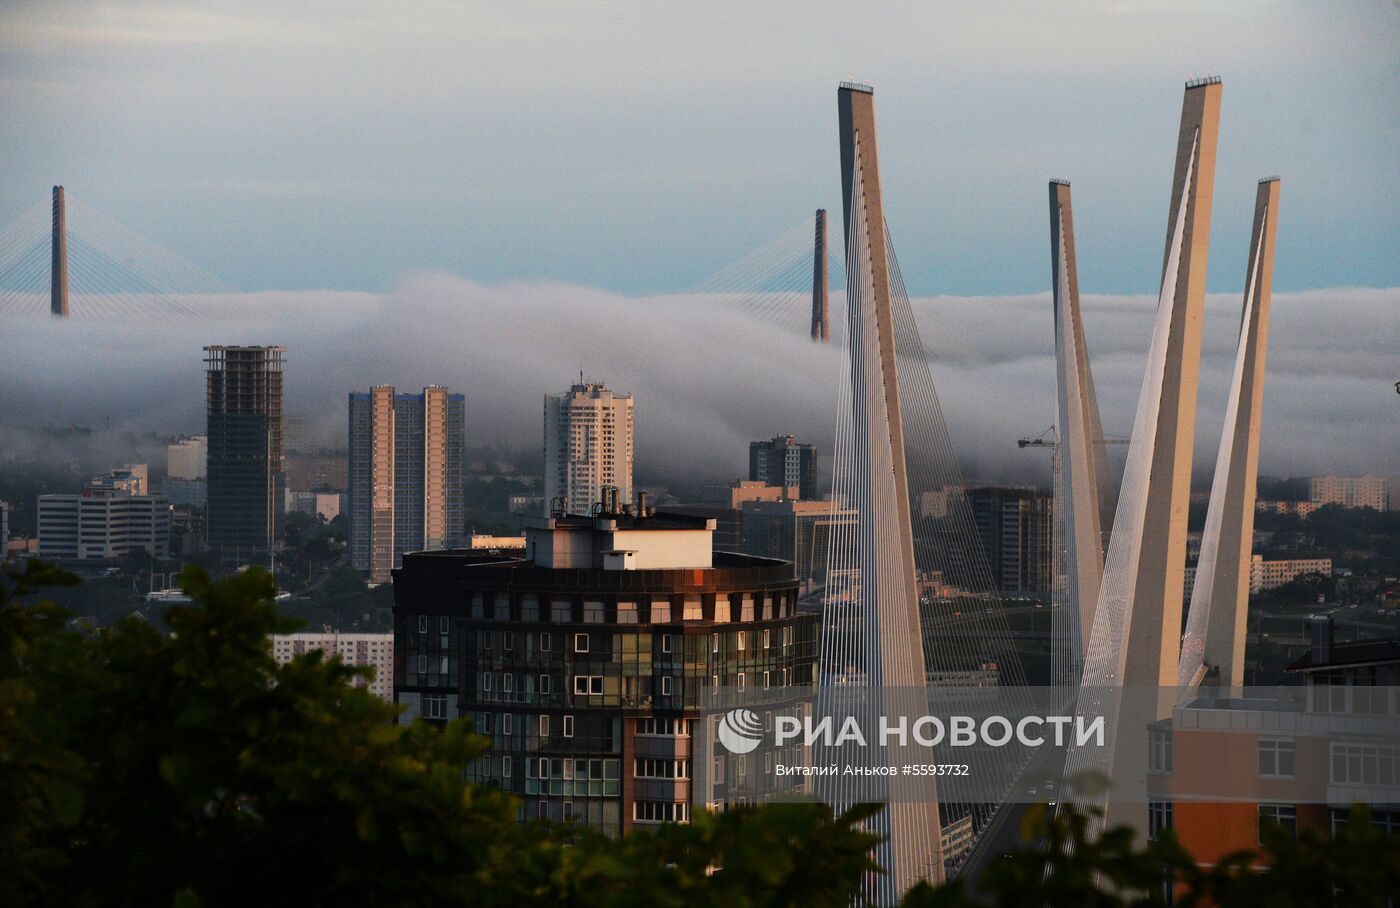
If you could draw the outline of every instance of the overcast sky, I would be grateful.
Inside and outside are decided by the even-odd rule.
[[[550,279],[630,293],[677,292],[825,207],[840,208],[835,87],[844,78],[876,85],[887,211],[911,293],[971,295],[1036,293],[1049,287],[1045,181],[1054,175],[1074,180],[1081,283],[1087,293],[1152,293],[1157,286],[1183,80],[1212,72],[1225,77],[1210,282],[1212,291],[1239,291],[1256,178],[1283,175],[1276,289],[1400,286],[1400,7],[1392,0],[1315,3],[1165,0],[1062,3],[612,2],[214,3],[8,0],[0,6],[0,227],[62,183],[77,197],[243,289],[390,290],[411,274],[440,269],[481,283]]]

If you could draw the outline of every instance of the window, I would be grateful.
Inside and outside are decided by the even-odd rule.
[[[439,674],[444,675],[444,676],[449,674],[449,656],[443,655],[440,659]]]
[[[422,702],[422,717],[429,719],[447,719],[447,695],[424,695]]]
[[[488,692],[492,691],[493,683],[493,676],[491,672],[483,673],[482,684],[482,689],[484,692]]]
[[[638,608],[636,602],[619,602],[617,606],[617,624],[634,624],[638,623]]]
[[[635,759],[634,764],[635,776],[639,778],[668,779],[684,779],[689,778],[689,760],[683,760],[652,758],[639,758]]]
[[[586,633],[576,633],[574,637],[574,651],[577,653],[589,653],[589,635]]]
[[[702,600],[698,597],[687,597],[684,601],[683,619],[688,621],[693,620],[703,620],[703,613]]]
[[[1170,729],[1150,729],[1149,734],[1149,755],[1148,772],[1155,774],[1171,774],[1173,770],[1173,744],[1172,733]]]
[[[1148,840],[1157,842],[1163,832],[1173,828],[1174,814],[1174,802],[1167,802],[1154,801],[1148,803],[1149,811]]]
[[[510,713],[503,713],[501,719],[501,730],[503,735],[508,736],[513,735],[514,729],[513,715]]]
[[[737,634],[737,650],[741,652],[745,651],[746,645],[746,632],[740,630]]]
[[[540,617],[539,604],[539,600],[537,595],[524,595],[521,599],[521,621],[526,622],[538,622]]]
[[[551,635],[546,632],[541,632],[539,636],[539,648],[541,652],[549,652],[551,649]]]
[[[552,694],[552,675],[545,674],[539,676],[538,683],[538,689],[540,694]]]
[[[487,652],[493,649],[493,645],[494,633],[490,631],[483,631],[481,635],[484,642],[483,647]]]
[[[720,653],[720,636],[717,632],[712,635],[712,653]]]
[[[568,623],[572,621],[572,606],[570,600],[552,600],[551,605],[551,621],[554,623]]]
[[[690,733],[690,720],[682,719],[657,717],[639,718],[636,725],[636,734],[648,736],[683,737],[688,737]]]
[[[417,660],[417,672],[420,674],[426,674],[428,670],[427,665],[427,656],[420,654]]]
[[[689,804],[651,801],[634,801],[634,820],[638,822],[650,823],[671,822],[689,822]]]
[[[672,652],[672,640],[670,634],[661,634],[661,652],[668,654]]]
[[[503,676],[503,693],[512,693],[514,689],[514,675],[511,673],[505,673]]]
[[[575,675],[574,680],[574,694],[580,696],[603,695],[603,675]]]
[[[667,623],[671,621],[671,604],[669,599],[653,599],[651,605],[651,623]]]
[[[584,623],[597,624],[605,622],[605,611],[603,602],[592,600],[585,600],[583,610],[583,619]]]
[[[660,680],[660,689],[661,695],[667,697],[671,696],[672,690],[672,678],[669,676],[662,676]]]
[[[763,632],[763,648],[767,649],[771,647],[771,629],[765,628]]]
[[[442,616],[439,623],[440,627],[440,634],[449,634],[449,618],[446,616]]]
[[[512,758],[509,754],[502,757],[502,768],[501,775],[508,778],[512,776]]]
[[[424,615],[420,615],[418,618],[418,630],[420,634],[426,634],[428,630],[428,616]]]
[[[541,738],[547,738],[549,735],[549,715],[539,715],[539,734]]]
[[[738,689],[742,691],[746,689],[746,673],[740,671],[737,676],[737,683]]]
[[[513,651],[513,632],[506,631],[502,633],[503,641],[503,647],[506,652],[510,652]]]
[[[1260,843],[1263,843],[1265,831],[1272,823],[1282,827],[1291,838],[1296,838],[1297,830],[1297,810],[1295,805],[1269,804],[1260,804],[1259,809],[1259,823]]]
[[[1331,748],[1331,763],[1330,780],[1332,784],[1345,785],[1394,785],[1400,778],[1400,748],[1332,743]]]
[[[763,685],[764,689],[769,689],[771,685],[770,680],[770,671],[765,670],[763,673]]]
[[[566,738],[572,738],[574,734],[574,717],[571,715],[567,715],[563,717],[563,736]]]
[[[727,596],[721,595],[716,598],[714,609],[714,621],[717,623],[727,623],[731,621],[731,607],[730,602]]]
[[[1260,776],[1291,778],[1295,776],[1296,743],[1292,740],[1276,740],[1260,739],[1258,743],[1258,771]]]
[[[510,598],[508,593],[498,593],[495,598],[494,613],[495,620],[500,621],[510,621]]]

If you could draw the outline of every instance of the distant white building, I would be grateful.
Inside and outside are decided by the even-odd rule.
[[[287,491],[287,511],[305,513],[329,522],[339,516],[345,508],[346,495],[336,492],[294,491]]]
[[[167,476],[172,479],[191,480],[207,480],[208,449],[207,435],[196,435],[191,437],[181,439],[173,444],[167,445]]]
[[[114,559],[124,557],[133,550],[144,549],[156,558],[168,558],[171,520],[169,500],[163,495],[146,495],[146,468],[142,465],[126,467],[90,481],[81,494],[45,494],[38,498],[38,557],[45,559]]]
[[[567,394],[546,396],[544,400],[544,443],[545,449],[544,502],[547,510],[556,499],[562,499],[567,513],[588,514],[593,504],[600,501],[604,487],[618,488],[620,501],[631,502],[633,486],[633,397],[629,394],[618,394],[598,383],[580,383],[572,386]]]
[[[1378,511],[1386,511],[1388,503],[1387,479],[1371,476],[1350,477],[1332,476],[1311,478],[1311,501],[1318,506],[1336,504],[1346,508],[1372,508]]]
[[[278,664],[286,664],[296,657],[314,651],[320,651],[328,657],[339,656],[344,664],[374,668],[374,679],[368,683],[369,691],[387,702],[393,702],[393,633],[340,633],[333,630],[319,633],[307,632],[272,636],[273,655]],[[363,679],[357,679],[354,686],[365,687]]]
[[[1261,555],[1255,554],[1251,559],[1250,582],[1250,593],[1255,594],[1283,586],[1302,575],[1315,573],[1327,576],[1332,576],[1332,559],[1304,559],[1264,560]]]

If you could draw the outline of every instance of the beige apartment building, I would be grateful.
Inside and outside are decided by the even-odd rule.
[[[556,502],[562,501],[564,512],[587,515],[591,507],[601,500],[603,488],[617,488],[621,501],[631,501],[633,485],[633,399],[631,395],[614,393],[601,383],[577,383],[564,395],[547,395],[544,400],[544,436],[545,458],[544,491],[545,509],[552,510]]]
[[[1311,501],[1318,506],[1336,504],[1346,508],[1372,508],[1378,511],[1387,510],[1388,483],[1386,479],[1372,476],[1346,477],[1330,475],[1311,479]]]
[[[1283,586],[1302,575],[1315,573],[1330,577],[1332,572],[1332,562],[1330,558],[1307,559],[1264,560],[1261,555],[1256,554],[1251,557],[1250,578],[1250,593],[1255,594]]]

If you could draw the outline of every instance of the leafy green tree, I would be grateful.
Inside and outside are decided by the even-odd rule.
[[[838,816],[821,804],[777,805],[694,815],[693,822],[613,839],[570,825],[519,822],[520,804],[505,793],[465,782],[461,768],[481,755],[485,742],[464,723],[394,725],[397,709],[349,683],[366,672],[311,653],[280,667],[271,656],[266,637],[295,627],[272,606],[272,578],[254,568],[214,584],[201,568],[186,569],[181,582],[196,602],[166,611],[167,634],[134,618],[93,635],[71,629],[62,608],[31,600],[42,587],[76,584],[72,576],[34,562],[0,582],[0,905],[237,905],[250,904],[672,906],[840,906],[857,902],[864,882],[881,871],[870,858],[877,838],[862,827],[879,808],[862,805]],[[1306,830],[1296,838],[1270,831],[1260,852],[1242,852],[1200,869],[1169,835],[1139,848],[1125,828],[1092,835],[1086,814],[1031,809],[1022,825],[1026,846],[994,863],[970,894],[961,884],[914,887],[905,901],[912,908],[994,905],[1152,906],[1165,904],[1165,880],[1174,879],[1182,905],[1326,905],[1379,905],[1400,887],[1400,849],[1361,813],[1332,839]]]

